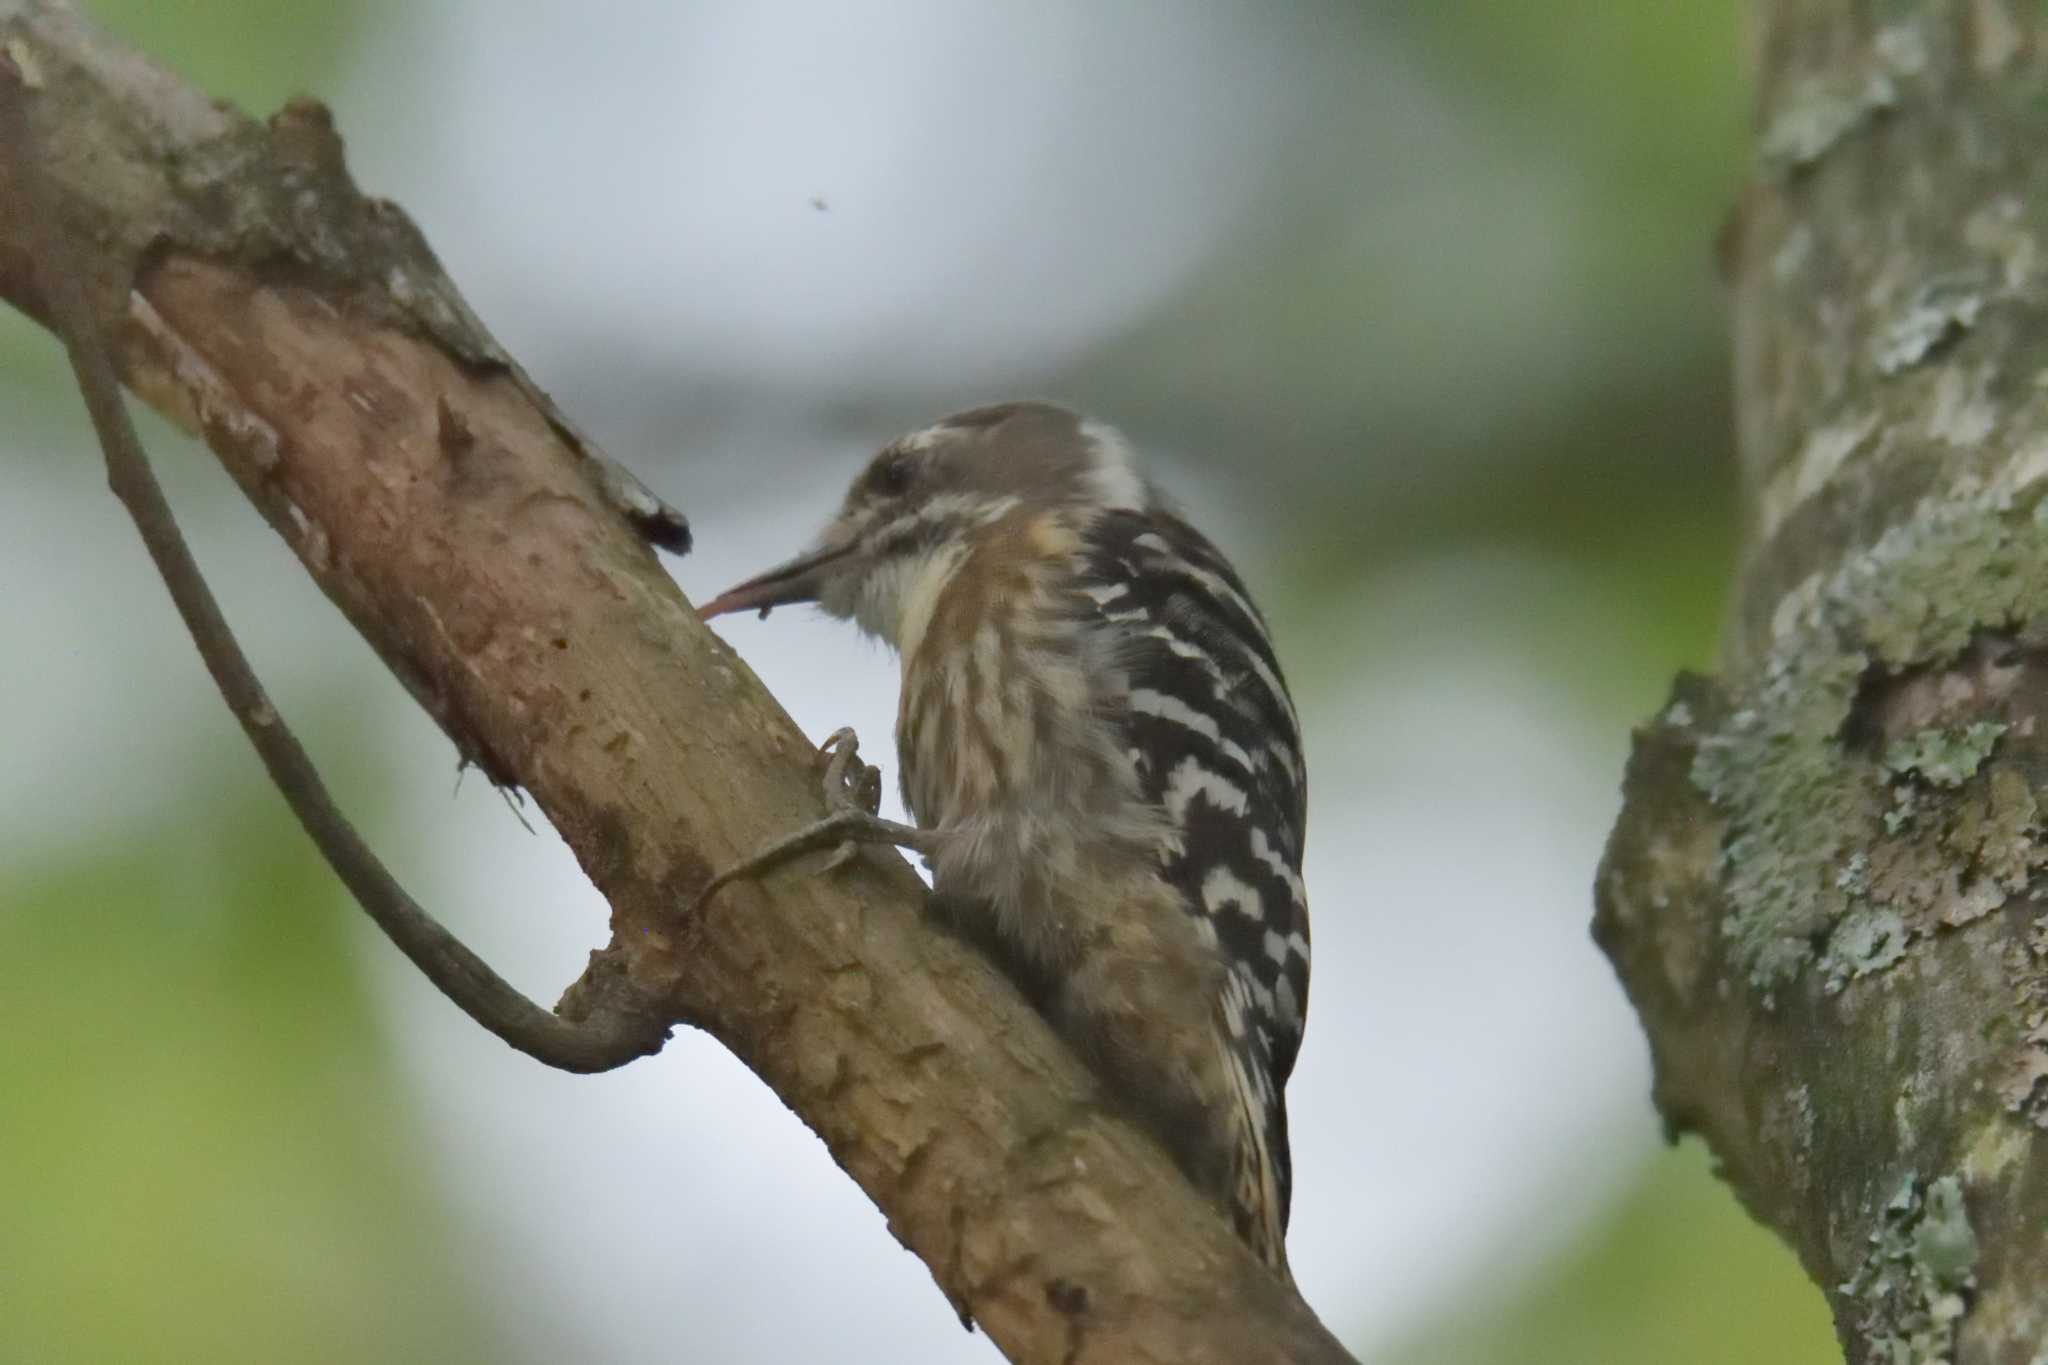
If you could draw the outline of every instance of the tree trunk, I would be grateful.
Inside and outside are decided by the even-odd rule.
[[[2030,1365],[2048,1345],[2048,955],[2041,786],[2048,766],[2048,355],[2041,283],[2048,217],[2048,13],[2030,0],[1758,0],[1751,33],[1760,157],[1725,244],[1734,282],[1738,441],[1746,546],[1717,677],[1680,679],[1670,705],[1638,733],[1621,815],[1598,880],[1596,931],[1644,1021],[1655,1061],[1655,1098],[1672,1131],[1702,1133],[1747,1208],[1787,1238],[1829,1298],[1849,1361]]]

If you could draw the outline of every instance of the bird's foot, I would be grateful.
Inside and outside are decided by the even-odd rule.
[[[802,855],[829,848],[833,851],[817,871],[827,873],[845,865],[862,844],[911,848],[929,857],[934,844],[934,832],[878,816],[881,791],[880,770],[859,760],[857,734],[848,726],[828,736],[818,751],[825,764],[823,790],[828,814],[821,820],[774,841],[741,862],[714,875],[699,893],[688,913],[697,914],[716,892],[735,881],[755,879]]]

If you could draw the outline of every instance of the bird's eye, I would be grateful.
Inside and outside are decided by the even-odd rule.
[[[872,486],[878,494],[887,497],[895,497],[907,492],[914,480],[916,472],[914,460],[904,455],[896,455],[878,465],[872,477]]]

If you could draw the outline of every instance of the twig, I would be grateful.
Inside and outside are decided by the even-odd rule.
[[[62,338],[106,460],[110,487],[129,512],[211,676],[298,820],[365,912],[431,982],[470,1017],[514,1048],[553,1067],[576,1072],[604,1071],[659,1050],[667,1035],[667,1022],[637,1006],[630,989],[610,991],[584,1020],[572,1021],[538,1006],[505,981],[406,893],[335,805],[307,752],[271,705],[192,557],[124,406],[119,381],[40,164],[22,75],[8,55],[0,52],[0,152],[26,205],[38,272],[56,333]]]

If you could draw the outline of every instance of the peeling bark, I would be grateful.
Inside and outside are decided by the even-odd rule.
[[[2042,783],[2048,780],[2048,317],[2042,277],[2048,213],[2048,12],[2016,0],[1757,0],[1751,35],[1760,159],[1732,228],[1738,438],[1747,544],[1717,678],[1682,678],[1667,709],[1638,732],[1621,814],[1598,879],[1596,931],[1645,1023],[1655,1064],[1655,1100],[1673,1131],[1703,1134],[1746,1207],[1785,1237],[1829,1299],[1849,1361],[2033,1365],[2048,1346],[2048,929]]]
[[[565,1015],[618,988],[721,1039],[816,1131],[954,1303],[1017,1361],[1261,1362],[1349,1360],[1291,1289],[1258,1264],[1155,1146],[1106,1107],[1083,1068],[991,967],[920,919],[921,888],[900,859],[866,852],[841,876],[779,875],[724,891],[696,918],[681,916],[711,872],[821,812],[812,749],[741,661],[709,633],[601,491],[596,456],[482,329],[400,210],[357,193],[324,109],[296,101],[263,126],[216,104],[57,6],[0,0],[0,42],[24,76],[62,226],[87,260],[85,283],[129,388],[206,441],[321,586],[473,762],[533,795],[611,903],[613,939],[560,1008]],[[17,187],[0,182],[0,297],[42,318]]]

